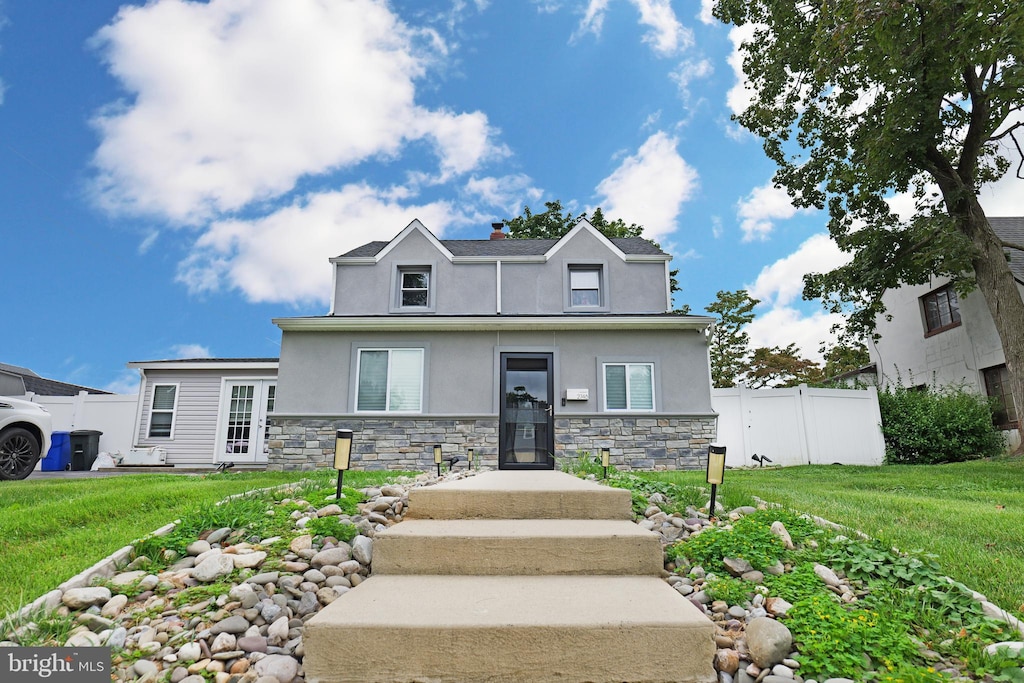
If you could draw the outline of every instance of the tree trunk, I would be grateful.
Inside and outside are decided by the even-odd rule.
[[[963,216],[955,216],[959,229],[969,238],[977,250],[972,260],[978,288],[987,303],[1002,345],[1018,422],[1018,433],[1024,447],[1024,301],[1009,266],[1001,241],[992,229],[976,197],[972,197]]]

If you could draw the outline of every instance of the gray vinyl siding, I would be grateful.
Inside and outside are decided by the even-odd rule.
[[[211,466],[214,462],[214,452],[216,447],[218,415],[220,407],[222,380],[236,378],[275,379],[277,374],[263,370],[150,370],[146,371],[146,383],[136,445],[143,448],[157,446],[166,450],[167,464],[177,466]],[[150,415],[153,396],[153,387],[160,384],[178,384],[178,393],[172,438],[148,437]]]

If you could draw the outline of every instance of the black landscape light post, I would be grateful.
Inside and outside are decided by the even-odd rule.
[[[467,448],[468,469],[471,470],[473,469],[474,457],[474,448],[471,447]]]
[[[350,465],[353,431],[348,429],[340,429],[336,431],[336,441],[333,467],[338,471],[337,479],[336,500],[340,500],[343,480],[343,472],[349,469]]]
[[[709,513],[709,517],[715,518],[715,513],[717,486],[723,483],[724,478],[726,451],[726,447],[719,444],[711,444],[709,448],[707,466],[706,480],[711,486],[711,492]]]
[[[610,448],[601,448],[601,462],[603,469],[603,479],[607,479],[607,470],[609,466],[610,458]]]
[[[442,446],[439,444],[435,444],[433,448],[434,463],[435,463],[437,470],[437,476],[440,477],[441,475],[442,451]]]

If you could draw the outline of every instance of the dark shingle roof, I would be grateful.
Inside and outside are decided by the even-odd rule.
[[[83,390],[90,394],[111,394],[112,392],[40,377],[38,374],[26,368],[0,363],[0,372],[10,375],[20,376],[26,391],[41,396],[75,396]]]
[[[519,239],[508,238],[496,240],[438,240],[455,256],[509,257],[514,256],[541,256],[548,252],[559,240],[553,239]],[[636,255],[666,255],[663,251],[644,238],[611,238],[610,241],[625,254]],[[390,243],[383,241],[373,241],[343,254],[340,257],[374,257]]]
[[[1001,217],[988,219],[993,230],[1001,239],[1020,245],[1024,244],[1024,217]],[[1014,249],[1010,249],[1010,269],[1018,281],[1024,282],[1024,252]]]

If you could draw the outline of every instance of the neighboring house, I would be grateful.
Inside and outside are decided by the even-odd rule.
[[[1016,429],[1021,411],[1012,401],[1002,346],[991,315],[982,294],[977,289],[961,300],[945,278],[936,278],[933,282],[923,285],[906,286],[887,292],[882,299],[892,320],[880,316],[876,328],[882,339],[868,349],[877,368],[881,387],[902,381],[903,386],[962,385],[996,399],[1000,408],[994,415],[997,425],[1007,431],[1011,448],[1019,445]],[[992,228],[1003,240],[1024,243],[1024,218],[989,218]],[[1019,251],[1009,250],[1010,266],[1020,291],[1024,296],[1024,255]]]
[[[128,367],[140,370],[141,382],[132,443],[138,448],[160,447],[166,455],[166,464],[181,467],[210,467],[226,462],[264,466],[267,462],[267,416],[274,408],[278,363],[276,358],[240,358],[236,359],[196,359],[131,362]]]
[[[282,331],[279,389],[271,428],[269,463],[270,469],[304,469],[331,465],[337,428],[354,430],[353,467],[361,469],[427,469],[433,467],[432,446],[440,444],[446,457],[474,449],[477,462],[505,469],[551,469],[558,458],[610,447],[613,465],[628,469],[698,468],[717,427],[712,408],[706,332],[712,318],[671,314],[669,255],[642,238],[608,239],[584,219],[560,239],[505,239],[499,223],[488,240],[439,240],[417,220],[388,242],[372,242],[330,260],[334,273],[330,313],[324,316],[274,319]]]
[[[29,395],[44,396],[75,396],[82,392],[99,395],[111,395],[111,392],[45,378],[27,368],[0,363],[0,395],[17,397]]]

